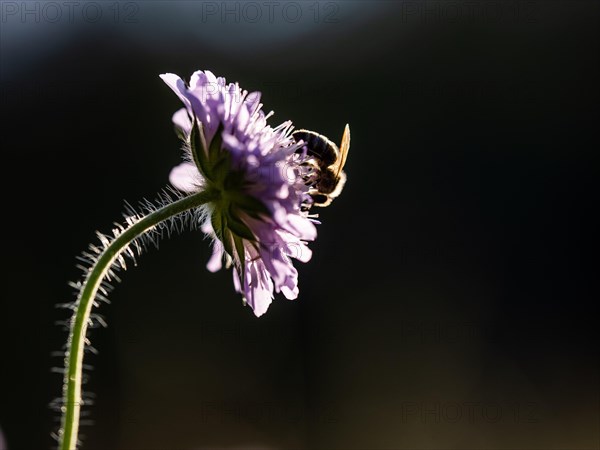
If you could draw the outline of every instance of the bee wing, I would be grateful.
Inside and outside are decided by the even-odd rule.
[[[346,162],[346,161],[350,146],[350,131],[349,126],[350,125],[346,124],[339,150],[340,154],[337,165],[336,170],[336,178],[340,178],[339,177]]]

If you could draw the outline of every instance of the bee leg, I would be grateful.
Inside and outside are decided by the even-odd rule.
[[[333,199],[337,197],[341,194],[341,193],[343,189],[346,182],[347,177],[345,173],[346,172],[341,172],[339,178],[339,179],[334,190],[328,195]]]
[[[313,200],[313,206],[321,207],[325,207],[330,205],[332,201],[332,199],[329,195],[321,193],[312,193],[310,194]]]

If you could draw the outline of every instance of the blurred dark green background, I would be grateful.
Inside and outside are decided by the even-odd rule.
[[[352,126],[352,140],[345,193],[323,214],[312,262],[299,266],[301,297],[293,303],[278,297],[265,316],[257,320],[233,291],[230,272],[211,274],[204,268],[211,252],[199,231],[176,236],[142,257],[111,296],[112,305],[100,308],[110,327],[92,332],[92,342],[101,352],[86,361],[94,366],[87,388],[98,397],[89,414],[95,425],[83,427],[86,450],[273,449],[579,449],[599,449],[597,257],[593,252],[597,139],[599,57],[598,2],[586,1],[165,2],[0,2],[1,143],[3,159],[3,291],[1,303],[0,423],[10,450],[50,449],[56,417],[47,404],[60,393],[60,376],[49,371],[61,361],[51,357],[67,336],[53,323],[66,317],[53,305],[73,298],[67,282],[78,278],[75,256],[120,217],[124,202],[152,198],[167,182],[169,171],[182,157],[170,120],[180,102],[157,76],[172,71],[187,79],[195,69],[209,69],[250,90],[261,90],[266,111],[275,110],[274,124],[288,119],[339,141],[346,121]]]

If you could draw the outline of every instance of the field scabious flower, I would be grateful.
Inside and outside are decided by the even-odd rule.
[[[173,169],[169,180],[179,190],[190,193],[208,190],[219,192],[218,198],[205,206],[206,214],[202,229],[213,241],[213,255],[207,266],[210,271],[218,271],[225,261],[226,266],[233,265],[234,286],[257,316],[264,314],[272,301],[275,292],[282,292],[287,299],[295,299],[298,294],[298,274],[291,261],[290,257],[306,262],[312,257],[306,242],[316,239],[316,227],[305,211],[311,201],[307,188],[302,180],[303,169],[302,143],[295,142],[291,135],[293,128],[290,120],[273,128],[266,123],[272,113],[264,115],[259,93],[243,91],[237,83],[226,83],[225,79],[214,75],[209,71],[196,71],[187,84],[175,74],[165,74],[160,76],[183,102],[184,107],[174,114],[173,121],[185,145],[185,161]]]

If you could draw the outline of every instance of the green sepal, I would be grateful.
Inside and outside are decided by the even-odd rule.
[[[219,210],[215,210],[211,215],[211,224],[213,229],[215,233],[219,239],[222,239],[222,231],[223,231],[221,211]]]
[[[234,252],[233,241],[233,234],[227,229],[226,228],[223,232],[223,240],[222,240],[224,247],[225,251],[235,260],[234,256],[235,256]]]
[[[271,214],[269,210],[266,205],[256,198],[252,196],[241,193],[237,193],[230,196],[231,201],[238,207],[253,218],[260,219],[262,215],[270,216]]]
[[[187,142],[187,141],[189,137],[184,131],[183,129],[178,126],[174,126],[176,136],[181,140],[185,142]]]
[[[212,181],[218,186],[223,190],[225,181],[228,176],[231,167],[230,160],[230,155],[224,152],[214,164],[211,169],[213,176]]]
[[[230,205],[227,217],[227,223],[230,230],[236,235],[241,238],[251,241],[255,241],[256,238],[248,226],[235,215],[232,211],[232,205]]]
[[[190,146],[193,160],[197,167],[204,177],[210,181],[213,179],[212,174],[210,170],[209,163],[208,150],[202,123],[194,117],[194,123],[191,130],[190,137]]]
[[[244,182],[244,178],[245,176],[242,172],[238,171],[229,171],[226,175],[223,182],[223,186],[226,191],[240,191]]]
[[[221,154],[222,143],[223,143],[222,137],[222,133],[224,128],[222,124],[220,124],[211,142],[207,152],[208,158],[212,166],[216,165],[216,163],[220,160]]]
[[[236,250],[239,260],[238,274],[239,274],[242,287],[244,285],[245,269],[245,250],[243,242],[243,239],[238,236],[234,235],[233,238]]]
[[[221,211],[215,211],[211,216],[211,223],[216,234],[222,243],[224,247],[225,252],[232,257],[234,256],[233,247],[233,237],[232,233],[228,230],[227,225],[227,220],[223,215]]]

